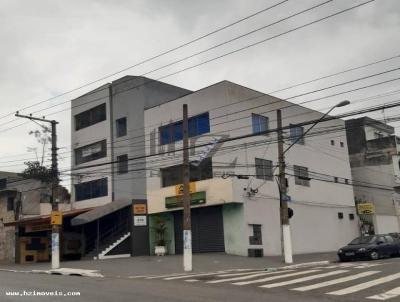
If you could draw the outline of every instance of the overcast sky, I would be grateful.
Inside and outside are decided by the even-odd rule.
[[[0,122],[1,147],[0,152],[0,170],[22,171],[24,160],[35,158],[34,153],[29,153],[27,148],[37,146],[34,138],[28,135],[28,131],[39,129],[36,124],[5,115],[49,98],[126,67],[200,36],[281,1],[277,0],[211,0],[193,1],[181,0],[115,1],[37,0],[33,1],[11,0],[0,0],[0,95],[1,99]],[[400,0],[377,0],[364,6],[221,59],[164,79],[163,81],[192,90],[196,90],[222,80],[232,81],[266,93],[301,82],[400,54]],[[60,152],[70,151],[70,113],[67,101],[109,81],[127,75],[140,75],[168,63],[273,22],[324,1],[304,0],[291,0],[255,17],[161,58],[113,77],[81,90],[22,111],[27,114],[32,112],[59,120],[59,140]],[[171,73],[257,41],[261,40],[365,1],[334,0],[314,10],[168,68],[146,75],[152,78],[159,78]],[[365,102],[364,98],[400,89],[400,80],[357,92],[308,104],[312,108],[323,110],[345,98],[356,103],[343,109],[351,110],[365,106],[400,99],[400,92]],[[400,65],[400,57],[380,64],[275,94],[283,98],[395,68]],[[390,73],[319,93],[291,100],[297,102],[400,77],[400,71]],[[399,114],[399,109],[375,113],[372,117],[381,118]],[[70,167],[70,156],[64,152],[60,166],[66,168]],[[65,111],[54,115],[48,114],[61,110]],[[50,109],[45,108],[60,104]]]

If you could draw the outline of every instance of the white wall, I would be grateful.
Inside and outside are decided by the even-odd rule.
[[[357,220],[344,222],[337,218],[338,208],[343,210],[346,216],[350,212],[355,213],[353,187],[344,184],[344,178],[351,179],[351,173],[344,129],[344,121],[334,120],[317,125],[315,130],[337,127],[344,130],[305,138],[305,145],[296,145],[287,153],[286,158],[289,184],[288,193],[295,202],[312,204],[305,207],[296,205],[296,218],[294,222],[294,251],[298,253],[320,251],[335,250],[358,234]],[[182,119],[182,104],[188,104],[189,117],[208,111],[210,116],[211,133],[196,140],[195,145],[212,141],[213,136],[227,135],[233,137],[252,133],[251,113],[261,114],[268,117],[270,130],[276,128],[276,109],[282,108],[283,126],[320,118],[322,114],[275,98],[229,82],[224,81],[168,103],[146,110],[145,117],[146,135],[155,130],[158,136],[158,127]],[[277,184],[274,180],[264,181],[250,176],[249,180],[234,180],[232,201],[241,201],[245,203],[244,210],[245,216],[243,229],[248,229],[248,224],[263,224],[263,246],[265,255],[280,254],[279,215],[279,208]],[[240,174],[255,175],[254,161],[256,157],[272,160],[276,166],[277,158],[276,132],[271,134],[224,143],[220,150],[212,157],[214,173],[233,172]],[[342,184],[312,180],[309,187],[295,185],[291,165],[305,166],[312,171],[341,177]],[[164,155],[160,162],[156,156],[148,160],[148,165],[157,168],[180,164],[182,160],[181,153],[176,151],[175,155]],[[153,174],[147,180],[148,194],[162,194],[159,175]],[[246,197],[245,188],[258,188],[258,193],[250,198]],[[319,246],[310,246],[309,242],[304,242],[304,236],[314,238],[313,242],[319,242]],[[318,217],[312,228],[307,225],[310,217]],[[182,148],[182,142],[175,143],[175,149]],[[233,168],[226,166],[233,162],[239,165]],[[248,244],[248,233],[242,240]],[[330,140],[335,139],[335,145],[331,146]],[[195,152],[202,151],[198,147]],[[345,143],[342,148],[340,142]],[[149,199],[152,203],[156,199]]]
[[[393,232],[400,232],[399,218],[397,216],[381,215],[375,215],[375,222],[374,220],[375,228],[375,232],[378,234],[383,234]]]

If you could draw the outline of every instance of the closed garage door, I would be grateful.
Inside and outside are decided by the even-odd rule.
[[[192,209],[191,213],[192,227],[192,250],[194,253],[211,252],[225,252],[223,225],[222,210],[222,206],[213,206],[211,207],[207,207]],[[180,254],[183,253],[183,211],[176,211],[174,214],[175,240],[175,245],[176,253]]]

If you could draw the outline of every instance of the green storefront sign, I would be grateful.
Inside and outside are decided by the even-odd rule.
[[[166,208],[170,208],[183,207],[183,196],[174,196],[170,197],[166,197],[165,200],[165,204]],[[204,204],[206,201],[206,192],[202,191],[204,192],[198,192],[192,193],[190,194],[191,200],[191,205]]]

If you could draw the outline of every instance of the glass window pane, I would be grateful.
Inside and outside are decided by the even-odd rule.
[[[178,141],[183,139],[183,123],[181,122],[174,124],[174,131],[173,142]]]
[[[208,112],[197,117],[197,135],[199,135],[210,132],[209,116]]]
[[[169,127],[170,126],[164,126],[159,128],[160,138],[160,142],[163,146],[163,144],[168,144],[170,142]]]

